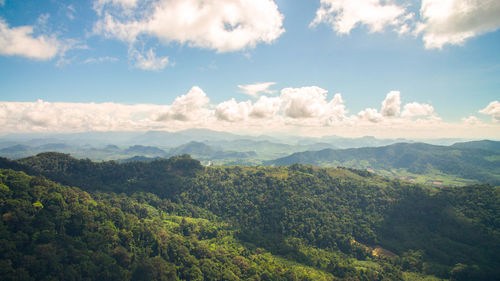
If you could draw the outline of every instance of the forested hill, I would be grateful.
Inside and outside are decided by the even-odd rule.
[[[116,163],[78,160],[64,154],[45,153],[16,161],[0,158],[0,216],[0,248],[1,280],[48,280],[65,278],[69,280],[384,280],[434,280],[429,275],[456,280],[496,280],[500,274],[500,189],[489,185],[479,185],[429,190],[421,186],[382,178],[366,171],[295,165],[287,167],[205,167],[188,156],[145,162]]]
[[[485,140],[481,140],[479,141],[459,142],[452,145],[452,147],[459,148],[460,148],[481,149],[486,150],[500,151],[500,141]]]
[[[333,167],[342,166],[361,169],[372,169],[383,174],[389,174],[393,173],[397,176],[404,176],[406,172],[410,174],[425,175],[443,174],[450,177],[470,179],[480,182],[486,182],[496,185],[500,185],[500,150],[486,150],[497,146],[499,142],[479,142],[458,144],[451,146],[439,146],[421,143],[401,143],[380,147],[371,147],[339,150],[327,149],[319,151],[311,151],[295,153],[289,156],[267,162],[266,165],[291,165],[295,163],[304,164],[309,164],[327,167]]]

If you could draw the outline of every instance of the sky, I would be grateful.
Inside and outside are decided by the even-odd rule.
[[[248,134],[279,133],[308,136],[335,135],[353,137],[361,136],[421,138],[500,138],[500,1],[496,0],[212,0],[100,0],[78,1],[0,0],[0,133],[176,130],[202,128]]]

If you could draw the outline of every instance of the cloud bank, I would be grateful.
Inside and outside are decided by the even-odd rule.
[[[367,108],[357,113],[350,113],[340,92],[329,98],[327,90],[314,86],[282,89],[277,97],[261,96],[255,101],[238,101],[234,98],[217,104],[212,104],[209,98],[201,88],[195,86],[186,93],[177,97],[172,104],[166,105],[139,104],[129,105],[114,103],[53,103],[40,100],[33,102],[0,102],[0,133],[39,132],[123,131],[170,130],[178,130],[190,128],[203,128],[235,132],[256,133],[286,133],[312,136],[331,135],[353,136],[372,135],[380,137],[472,137],[482,136],[496,138],[500,138],[500,103],[496,100],[478,112],[491,115],[494,122],[490,123],[481,122],[477,116],[464,117],[460,123],[443,122],[431,105],[415,102],[407,103],[402,106],[400,93],[396,91],[389,92],[381,104],[380,111],[375,108]]]

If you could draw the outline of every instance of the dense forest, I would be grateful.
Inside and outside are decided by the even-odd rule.
[[[0,157],[0,280],[440,280],[498,280],[500,276],[500,188],[489,185],[434,188],[386,179],[363,170],[343,168],[321,168],[297,164],[286,167],[205,167],[187,155],[146,162],[97,162],[76,159],[61,153],[44,153],[15,161]]]
[[[423,175],[429,178],[449,179],[455,185],[464,185],[458,179],[472,180],[476,182],[500,185],[500,142],[490,141],[477,141],[475,142],[458,143],[451,146],[441,146],[422,143],[400,143],[379,147],[368,147],[338,150],[330,149],[315,151],[298,152],[282,158],[265,162],[269,165],[291,165],[295,163],[316,165],[326,167],[333,167],[342,166],[361,169],[372,169],[378,173],[382,174],[402,177],[408,175]]]

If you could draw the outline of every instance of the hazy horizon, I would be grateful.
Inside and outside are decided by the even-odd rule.
[[[235,136],[257,138],[263,137],[278,138],[308,138],[312,139],[333,138],[359,139],[362,138],[389,139],[418,140],[458,139],[463,140],[492,140],[496,141],[500,139],[476,137],[465,138],[461,137],[441,137],[433,138],[423,137],[409,138],[401,137],[385,138],[372,135],[361,135],[353,136],[331,135],[327,134],[318,136],[308,136],[275,132],[263,133],[256,133],[232,131],[215,130],[203,128],[197,128],[193,128],[174,130],[142,130],[120,131],[87,131],[65,132],[29,132],[1,133],[0,137],[15,136],[61,136],[69,135],[90,134],[112,134],[135,135],[141,135],[153,132],[168,133],[178,133],[198,131],[205,131],[208,133],[227,133]]]

